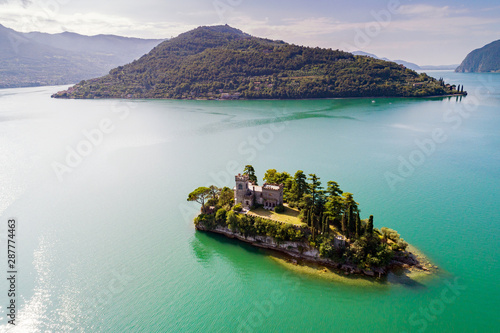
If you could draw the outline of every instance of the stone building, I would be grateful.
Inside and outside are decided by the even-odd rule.
[[[235,204],[241,203],[242,207],[247,210],[256,205],[261,205],[266,209],[274,209],[275,207],[283,204],[283,184],[269,184],[266,183],[262,186],[255,185],[252,181],[249,180],[249,176],[239,174],[234,177],[236,185],[234,188],[234,194]]]

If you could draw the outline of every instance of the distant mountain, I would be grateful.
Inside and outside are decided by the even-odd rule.
[[[478,49],[474,50],[468,54],[461,64],[455,71],[458,72],[500,72],[500,40],[497,40]]]
[[[114,67],[128,63],[149,51],[164,40],[131,38],[109,35],[86,36],[67,32],[56,34],[50,34],[37,32],[21,33],[0,25],[0,88],[63,84],[74,83],[86,79],[106,74]]]
[[[421,70],[432,70],[430,71],[437,70],[454,70],[457,68],[458,64],[453,64],[449,65],[428,65],[420,66]]]
[[[354,51],[356,52],[351,52],[356,55],[366,56],[387,61],[391,61],[404,66],[407,68],[414,70],[420,70],[421,68],[419,65],[409,62],[402,60],[391,60],[387,58],[381,58],[373,54],[361,51]]]
[[[52,95],[59,98],[139,98],[214,99],[222,98],[271,99],[284,99],[385,96],[420,96],[443,95],[456,92],[451,87],[424,74],[419,74],[393,62],[358,56],[338,50],[305,47],[289,44],[284,42],[254,37],[226,25],[201,27],[182,34],[155,47],[152,51],[130,64],[113,69],[109,75],[79,83],[68,90]]]
[[[356,52],[351,52],[356,55],[368,56],[376,59],[380,59],[388,61],[392,61],[396,63],[404,66],[410,69],[415,70],[453,70],[457,68],[458,64],[444,65],[428,65],[420,66],[414,63],[409,62],[402,60],[391,60],[387,58],[381,58],[373,54],[361,51],[354,51]]]
[[[397,63],[406,67],[407,68],[414,70],[421,70],[422,68],[418,65],[414,63],[402,60],[391,60]]]
[[[371,57],[377,59],[386,60],[390,60],[386,58],[381,58],[374,54],[362,51],[353,51],[355,52],[350,52],[354,55],[366,56]]]

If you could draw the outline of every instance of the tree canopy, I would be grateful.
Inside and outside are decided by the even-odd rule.
[[[310,98],[399,96],[405,97],[431,96],[458,93],[425,74],[420,74],[395,63],[363,56],[356,56],[345,51],[301,46],[251,36],[231,27],[220,26],[218,27],[199,27],[160,44],[147,54],[129,64],[112,69],[108,75],[99,78],[83,81],[67,90],[52,95],[57,98],[139,98],[210,99],[238,98],[253,99],[299,99]]]

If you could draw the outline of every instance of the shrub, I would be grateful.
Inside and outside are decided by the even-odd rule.
[[[405,251],[408,245],[408,244],[404,239],[400,238],[397,242],[397,244],[400,250]]]
[[[205,205],[208,206],[214,206],[218,204],[218,200],[213,198],[210,198],[206,203]]]
[[[233,207],[233,211],[237,212],[241,212],[242,211],[242,207],[241,203],[239,203]]]
[[[394,230],[389,228],[383,227],[381,229],[382,234],[385,239],[389,239],[395,242],[396,242],[400,239],[400,235]]]
[[[226,221],[226,217],[227,211],[223,208],[219,208],[216,213],[215,218],[218,224],[224,224],[225,226]]]
[[[285,211],[285,207],[283,205],[279,205],[275,207],[274,211],[277,213],[283,213]]]
[[[238,225],[238,218],[237,214],[233,211],[229,211],[226,215],[226,223],[229,229],[233,231],[236,230],[236,229]]]

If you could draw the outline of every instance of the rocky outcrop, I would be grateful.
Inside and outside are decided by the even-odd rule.
[[[413,254],[405,252],[403,256],[395,256],[387,267],[373,267],[369,269],[361,269],[351,263],[339,263],[327,258],[320,257],[319,251],[305,242],[294,242],[288,241],[282,242],[278,242],[273,238],[269,236],[247,236],[224,227],[217,226],[213,229],[206,228],[203,224],[198,224],[195,229],[220,234],[233,239],[237,239],[257,247],[278,251],[292,257],[291,262],[297,265],[297,259],[315,263],[341,270],[347,275],[352,274],[362,274],[371,277],[380,277],[386,275],[391,267],[401,267],[406,268],[413,267],[425,270],[418,260]],[[341,244],[335,244],[336,246]]]

